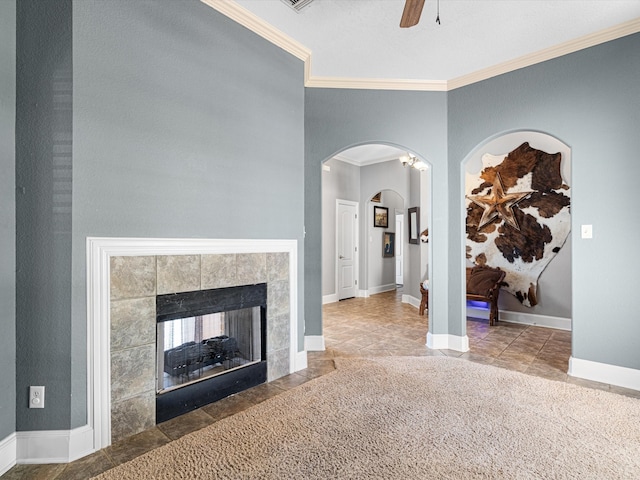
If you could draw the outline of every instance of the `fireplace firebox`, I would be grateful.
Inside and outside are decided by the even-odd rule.
[[[157,342],[156,422],[160,423],[233,394],[265,382],[267,374],[266,349],[266,321],[267,285],[263,283],[224,288],[162,295],[156,296]]]

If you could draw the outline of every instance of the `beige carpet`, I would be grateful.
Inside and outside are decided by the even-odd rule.
[[[640,479],[640,400],[447,357],[388,357],[375,359],[336,359],[337,370],[142,456],[102,474],[97,479],[362,479],[368,478],[401,479],[534,478],[607,479]]]

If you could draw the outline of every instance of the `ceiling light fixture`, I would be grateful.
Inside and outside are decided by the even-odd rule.
[[[403,166],[409,166],[417,169],[421,171],[428,169],[428,165],[413,155],[409,154],[404,154],[399,159]]]

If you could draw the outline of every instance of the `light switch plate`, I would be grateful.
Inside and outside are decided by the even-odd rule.
[[[591,239],[592,237],[592,225],[582,225],[581,228],[581,238],[586,239]]]

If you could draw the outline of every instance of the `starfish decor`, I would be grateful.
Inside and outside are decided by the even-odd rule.
[[[497,216],[501,217],[505,223],[520,231],[519,226],[514,214],[513,207],[519,202],[532,193],[532,191],[508,193],[504,192],[501,178],[499,173],[496,173],[496,180],[493,186],[492,193],[488,195],[468,195],[467,198],[484,209],[483,213],[478,226],[478,231],[490,222]]]

